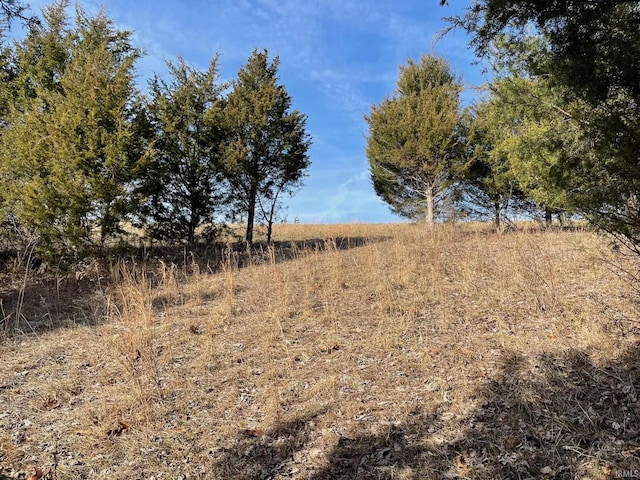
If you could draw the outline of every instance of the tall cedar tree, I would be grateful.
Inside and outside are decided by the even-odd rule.
[[[452,172],[459,167],[458,135],[461,82],[451,70],[449,64],[444,59],[431,55],[422,55],[419,63],[409,59],[407,66],[400,66],[397,87],[392,96],[384,100],[381,104],[372,106],[370,115],[365,117],[369,127],[366,150],[375,191],[397,214],[413,219],[424,218],[429,225],[433,225],[437,206],[447,193],[452,180]]]
[[[270,64],[267,50],[259,51],[255,50],[245,66],[241,68],[228,99],[226,114],[230,135],[226,151],[227,174],[231,188],[231,198],[237,212],[246,214],[247,224],[245,239],[250,245],[253,241],[254,226],[257,206],[270,205],[261,209],[269,228],[269,242],[274,210],[282,192],[291,190],[300,184],[310,164],[307,153],[312,141],[306,131],[306,115],[291,109],[292,100],[283,85],[278,84],[279,57],[275,57]]]
[[[547,81],[514,76],[494,80],[490,87],[492,92],[486,108],[493,113],[490,127],[496,139],[495,153],[508,159],[510,169],[526,197],[537,204],[544,212],[547,225],[551,223],[552,214],[574,210],[570,184],[578,181],[573,170],[566,168],[569,156],[578,156],[583,159],[589,158],[590,152],[585,150],[584,131],[580,128],[580,124],[567,117],[569,111],[588,108],[584,105],[569,105],[560,93],[551,88]]]
[[[460,187],[463,192],[463,203],[473,216],[491,216],[497,230],[501,229],[503,220],[508,219],[509,212],[521,210],[527,206],[525,197],[511,168],[508,157],[498,148],[503,138],[509,131],[501,120],[495,103],[487,100],[466,109],[463,115],[464,133],[467,161],[461,175]]]
[[[575,195],[570,193],[571,185],[579,181],[573,170],[566,168],[567,159],[578,156],[584,160],[591,155],[584,145],[590,145],[578,123],[567,117],[570,111],[588,108],[583,104],[569,104],[557,90],[550,87],[549,82],[516,76],[497,78],[485,88],[489,93],[486,99],[470,109],[473,119],[471,123],[468,139],[471,162],[467,170],[467,179],[472,185],[492,194],[497,201],[500,191],[513,200],[527,200],[544,211],[547,224],[551,223],[551,214],[574,210]]]
[[[11,107],[0,150],[2,181],[10,213],[23,224],[39,233],[42,239],[42,247],[53,253],[79,253],[100,245],[120,232],[120,223],[126,211],[129,186],[136,161],[131,154],[134,141],[131,134],[132,99],[135,94],[134,81],[134,64],[140,53],[130,45],[130,33],[116,30],[111,20],[102,13],[90,18],[78,7],[74,29],[70,27],[66,12],[69,2],[63,1],[45,8],[43,26],[33,22],[27,38],[17,45],[17,60],[16,97]]]
[[[597,225],[617,236],[640,254],[640,108],[640,3],[636,1],[612,0],[585,1],[581,0],[478,0],[463,15],[449,19],[454,26],[466,29],[472,36],[471,44],[479,55],[497,57],[499,65],[526,69],[527,74],[548,80],[551,84],[563,90],[564,97],[577,102],[584,102],[588,108],[574,111],[572,115],[591,141],[594,154],[585,157],[578,155],[565,159],[562,163],[574,178],[582,177],[570,186],[570,192],[579,203],[578,207]],[[543,47],[534,52],[528,49],[532,30],[539,34]]]
[[[156,75],[150,83],[150,97],[147,108],[149,125],[151,132],[150,154],[151,160],[138,193],[142,198],[140,208],[141,219],[151,237],[155,239],[173,241],[184,241],[193,246],[197,238],[197,231],[202,225],[213,226],[219,214],[224,194],[222,168],[222,147],[225,136],[222,117],[224,106],[222,95],[225,86],[219,82],[218,56],[214,56],[205,72],[189,66],[180,57],[177,64],[168,63],[171,78],[170,82],[163,81]]]

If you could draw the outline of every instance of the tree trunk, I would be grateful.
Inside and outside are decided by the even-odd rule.
[[[429,227],[433,227],[435,222],[434,217],[434,192],[433,185],[428,185],[426,189],[427,212],[426,217],[426,222]]]
[[[192,223],[190,223],[188,227],[187,238],[187,244],[189,248],[193,248],[193,247],[195,243],[195,229]]]
[[[552,222],[552,213],[553,213],[551,209],[547,207],[545,207],[545,225],[548,229],[551,226]]]
[[[195,244],[196,237],[195,233],[197,228],[199,224],[199,217],[196,213],[195,214],[196,210],[192,204],[191,210],[191,214],[188,221],[187,232],[187,244],[189,248],[193,248]]]
[[[501,220],[501,216],[500,203],[501,202],[498,201],[494,202],[494,225],[498,233],[500,230]]]
[[[250,196],[248,200],[247,224],[246,235],[245,239],[248,245],[253,245],[253,234],[255,215],[256,204],[257,190],[257,186],[252,185],[250,191]]]
[[[271,219],[268,220],[267,231],[267,244],[271,244],[272,242],[272,232],[273,220]]]
[[[267,220],[267,243],[270,244],[272,243],[272,234],[274,219],[276,205],[277,199],[277,195],[276,195],[272,202],[269,213],[269,217]]]
[[[259,196],[257,202],[260,208],[263,217],[267,223],[267,244],[271,244],[272,242],[273,225],[275,220],[276,209],[278,204],[278,198],[281,192],[283,191],[284,185],[280,185],[271,199],[268,212],[265,209],[261,198]]]

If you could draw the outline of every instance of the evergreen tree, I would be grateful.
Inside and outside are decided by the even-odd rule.
[[[230,139],[227,145],[226,154],[227,169],[232,201],[237,212],[247,215],[246,242],[253,243],[253,231],[257,206],[269,205],[262,210],[269,229],[269,242],[274,212],[282,192],[289,192],[300,184],[310,163],[307,152],[312,142],[306,131],[306,115],[291,109],[292,100],[284,86],[278,83],[279,57],[269,63],[268,52],[255,50],[244,67],[240,69],[232,91],[229,95],[226,116],[230,132]]]
[[[575,210],[573,199],[569,193],[569,176],[573,175],[565,166],[570,155],[576,155],[580,137],[583,133],[578,122],[569,117],[568,109],[576,108],[566,104],[560,96],[555,94],[547,82],[515,77],[495,81],[492,87],[494,90],[493,101],[506,125],[510,127],[498,151],[509,159],[511,171],[528,198],[535,202],[544,212],[546,224],[550,226],[552,214]]]
[[[372,106],[370,114],[365,118],[369,126],[366,150],[375,191],[398,214],[413,219],[424,218],[429,225],[433,225],[438,204],[448,192],[448,188],[454,180],[452,174],[459,166],[458,134],[461,82],[451,70],[446,61],[433,55],[423,55],[419,63],[412,60],[400,68],[396,91],[379,105]]]
[[[509,212],[525,209],[527,205],[526,198],[511,167],[508,156],[499,148],[509,130],[502,120],[499,107],[491,97],[488,100],[481,102],[466,110],[464,115],[465,137],[467,161],[461,175],[461,186],[465,208],[480,216],[490,215],[497,230],[501,228],[503,220],[507,219]]]
[[[70,58],[76,33],[72,30],[67,10],[70,4],[70,0],[59,0],[42,9],[42,20],[31,24],[25,38],[16,44],[16,68],[18,74],[15,83],[16,96],[13,101],[18,105],[18,110],[26,106],[39,95],[51,92],[62,92],[61,79],[67,64]],[[44,108],[50,107],[41,100]]]
[[[10,106],[13,102],[13,95],[15,75],[15,64],[14,53],[12,49],[4,45],[0,36],[0,135],[1,137],[3,127],[6,126],[7,118]]]
[[[498,59],[498,66],[521,70],[531,77],[541,79],[562,93],[563,101],[581,106],[570,112],[570,128],[575,131],[579,130],[577,151],[558,159],[556,173],[567,182],[573,203],[594,223],[617,236],[640,253],[640,108],[640,3],[636,1],[526,0],[481,0],[473,3],[462,16],[451,18],[453,25],[467,30],[472,36],[472,45],[479,55]],[[546,149],[549,144],[548,132],[539,130],[530,134],[529,139],[537,138],[538,148]],[[533,31],[537,33],[535,49],[531,49]]]
[[[505,158],[508,165],[508,172],[516,181],[523,194],[543,210],[547,224],[551,224],[551,214],[575,210],[576,199],[569,194],[570,184],[575,182],[574,173],[566,169],[566,163],[570,156],[585,155],[584,149],[579,147],[583,133],[578,122],[571,118],[569,111],[575,109],[577,105],[569,105],[545,81],[537,81],[519,76],[514,76],[495,80],[490,86],[491,94],[483,109],[489,115],[487,123],[494,139],[493,155]]]
[[[15,60],[13,50],[3,44],[2,37],[0,37],[0,146],[3,142],[3,135],[8,123],[8,117],[10,109],[13,104],[15,73]],[[3,189],[0,189],[0,224],[7,216],[5,196]],[[0,180],[0,186],[3,184]]]
[[[40,233],[45,247],[54,252],[81,252],[96,245],[103,246],[105,241],[119,232],[119,223],[126,212],[128,188],[137,158],[132,158],[131,113],[132,98],[135,93],[133,67],[140,52],[130,45],[130,33],[116,30],[111,20],[102,13],[88,18],[81,9],[77,9],[75,28],[69,26],[66,10],[69,2],[58,2],[45,9],[43,26],[33,23],[27,38],[17,47],[16,97],[11,108],[0,151],[2,181],[10,212],[24,225]]]
[[[173,241],[185,241],[192,246],[196,240],[198,228],[205,224],[212,226],[220,216],[225,189],[221,156],[226,133],[223,124],[224,101],[222,95],[225,85],[219,83],[217,55],[211,61],[207,70],[203,72],[189,66],[180,57],[177,64],[168,64],[171,77],[171,82],[164,82],[156,75],[150,84],[151,97],[147,105],[149,127],[151,132],[150,154],[151,160],[138,193],[142,197],[140,208],[141,219],[152,238]]]

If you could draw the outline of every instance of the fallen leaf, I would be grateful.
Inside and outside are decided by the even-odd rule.
[[[25,480],[40,480],[44,476],[44,472],[39,468],[36,466],[30,466],[28,469],[27,476],[26,474]]]
[[[112,429],[108,431],[107,436],[109,437],[122,435],[123,433],[129,430],[129,428],[128,424],[124,423],[125,422],[120,421],[117,426]]]
[[[470,472],[471,472],[471,468],[465,463],[461,455],[456,456],[456,464],[460,473],[458,474],[463,477],[467,477]]]
[[[320,347],[320,351],[323,353],[325,353],[329,354],[340,349],[340,347],[338,344],[334,344],[330,346],[322,345]]]
[[[60,404],[57,399],[53,397],[49,397],[43,404],[43,408],[46,410],[52,410],[60,407]]]
[[[510,435],[506,437],[505,442],[505,446],[508,450],[512,450],[513,449],[520,443],[518,437],[511,435]]]

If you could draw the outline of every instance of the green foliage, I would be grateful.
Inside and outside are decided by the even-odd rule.
[[[509,126],[505,125],[502,108],[493,96],[465,110],[463,117],[466,145],[467,162],[461,174],[460,188],[463,192],[463,200],[465,207],[474,216],[484,217],[488,214],[492,217],[496,228],[500,228],[503,220],[507,219],[510,212],[527,208],[526,198],[511,167],[509,157],[499,147],[509,133]]]
[[[247,64],[240,69],[232,91],[228,96],[225,116],[230,135],[226,147],[227,178],[231,187],[231,200],[236,212],[247,215],[246,242],[253,243],[253,229],[257,206],[261,206],[260,210],[270,230],[275,210],[281,194],[289,192],[299,186],[310,164],[307,152],[312,142],[306,131],[306,116],[296,110],[291,110],[292,101],[284,86],[278,83],[279,57],[269,63],[268,52],[255,50],[248,60]]]
[[[197,229],[204,224],[213,225],[220,213],[224,196],[222,152],[226,134],[223,124],[224,100],[221,95],[225,85],[219,83],[217,55],[211,61],[207,70],[203,72],[188,66],[181,57],[176,65],[168,63],[171,79],[168,84],[157,76],[150,83],[150,98],[147,105],[146,128],[148,132],[150,161],[138,192],[141,197],[139,210],[142,222],[151,238],[173,241],[185,241],[191,245],[196,241]]]
[[[534,75],[550,75],[554,83],[567,86],[585,99],[599,102],[608,99],[613,89],[624,89],[633,98],[638,98],[640,90],[640,6],[637,1],[588,1],[572,0],[560,2],[556,0],[481,0],[473,3],[464,16],[451,18],[454,25],[462,27],[473,34],[472,44],[480,56],[497,54],[502,57],[517,56],[530,40],[531,32],[537,31],[544,40],[544,48],[537,54],[529,57],[525,69]],[[512,47],[495,52],[496,41]]]
[[[409,59],[407,66],[400,66],[396,91],[380,104],[372,106],[370,114],[365,118],[369,126],[366,152],[370,166],[371,175],[376,193],[398,214],[413,219],[425,217],[428,223],[433,224],[437,205],[447,193],[452,181],[454,172],[459,165],[458,135],[461,82],[454,74],[445,60],[431,55],[423,55],[418,63]]]
[[[24,225],[40,233],[43,248],[51,252],[80,253],[95,246],[102,246],[106,240],[119,233],[119,223],[127,212],[127,193],[137,159],[130,154],[134,143],[131,133],[131,101],[135,91],[133,84],[133,69],[140,52],[130,45],[130,32],[119,32],[103,13],[90,18],[78,7],[74,28],[70,27],[66,12],[67,2],[59,2],[45,9],[43,26],[34,23],[27,38],[17,46],[16,63],[15,98],[11,106],[0,152],[0,171],[9,211]]]
[[[503,131],[509,132],[498,147],[498,152],[508,158],[511,171],[528,198],[532,200],[545,210],[574,210],[566,190],[565,175],[570,174],[565,168],[565,160],[577,143],[582,131],[579,124],[569,116],[568,109],[574,106],[564,105],[563,99],[552,90],[546,82],[527,79],[520,77],[513,77],[495,81],[492,86],[494,107],[501,113]]]
[[[44,8],[40,19],[28,22],[28,34],[9,48],[0,43],[0,223],[37,240],[42,255],[84,255],[104,250],[106,242],[120,239],[125,224],[132,222],[143,228],[150,238],[193,245],[200,233],[210,233],[221,219],[233,212],[248,215],[247,241],[252,241],[255,216],[268,225],[268,238],[282,198],[300,186],[309,164],[308,151],[311,141],[305,130],[306,116],[291,109],[291,98],[277,80],[278,58],[269,63],[268,53],[255,51],[233,85],[219,83],[217,55],[204,72],[188,67],[181,57],[176,65],[169,63],[170,81],[164,81],[157,75],[150,81],[149,98],[142,97],[134,86],[135,63],[142,52],[131,44],[131,33],[118,30],[103,12],[91,18],[77,5],[74,19],[69,16],[70,1],[60,0]],[[0,0],[0,18],[9,19],[23,16],[19,2]]]
[[[0,37],[0,146],[5,142],[3,137],[8,123],[8,117],[13,101],[13,97],[15,74],[14,53],[10,48],[6,47],[2,44],[2,40]],[[4,190],[0,188],[0,222],[4,221],[8,215]]]
[[[637,207],[640,190],[640,30],[640,3],[633,1],[482,0],[473,3],[463,16],[450,19],[454,26],[462,27],[473,35],[472,44],[480,55],[498,58],[500,67],[509,67],[512,73],[518,69],[533,77],[544,80],[550,88],[562,93],[563,102],[577,107],[566,110],[571,118],[547,123],[546,127],[530,128],[527,142],[519,144],[518,148],[548,155],[556,170],[554,184],[565,187],[565,192],[571,202],[593,222],[622,239],[632,248],[640,251],[640,211]],[[565,142],[567,136],[573,136],[572,148],[559,149],[554,145],[559,137]],[[537,35],[532,50],[532,31]],[[529,176],[535,175],[535,171],[529,171]]]
[[[56,91],[61,93],[61,86],[60,81],[70,57],[75,33],[70,27],[70,21],[66,12],[70,2],[66,0],[62,0],[45,7],[42,12],[43,20],[30,25],[26,38],[16,45],[16,61],[19,74],[15,81],[16,96],[15,100],[18,105],[29,102],[44,92]]]
[[[11,49],[4,46],[0,39],[0,136],[2,131],[1,130],[6,124],[6,120],[10,107],[13,102],[13,84],[15,76],[13,53]]]
[[[496,79],[488,87],[489,97],[474,107],[473,118],[468,139],[473,160],[468,170],[471,175],[471,184],[498,200],[500,194],[515,193],[515,201],[529,200],[545,211],[548,222],[551,212],[575,212],[580,210],[580,206],[594,199],[582,197],[580,193],[581,185],[590,180],[577,166],[594,159],[592,146],[582,125],[572,116],[573,112],[589,109],[582,103],[565,101],[562,93],[547,82],[515,76]]]

